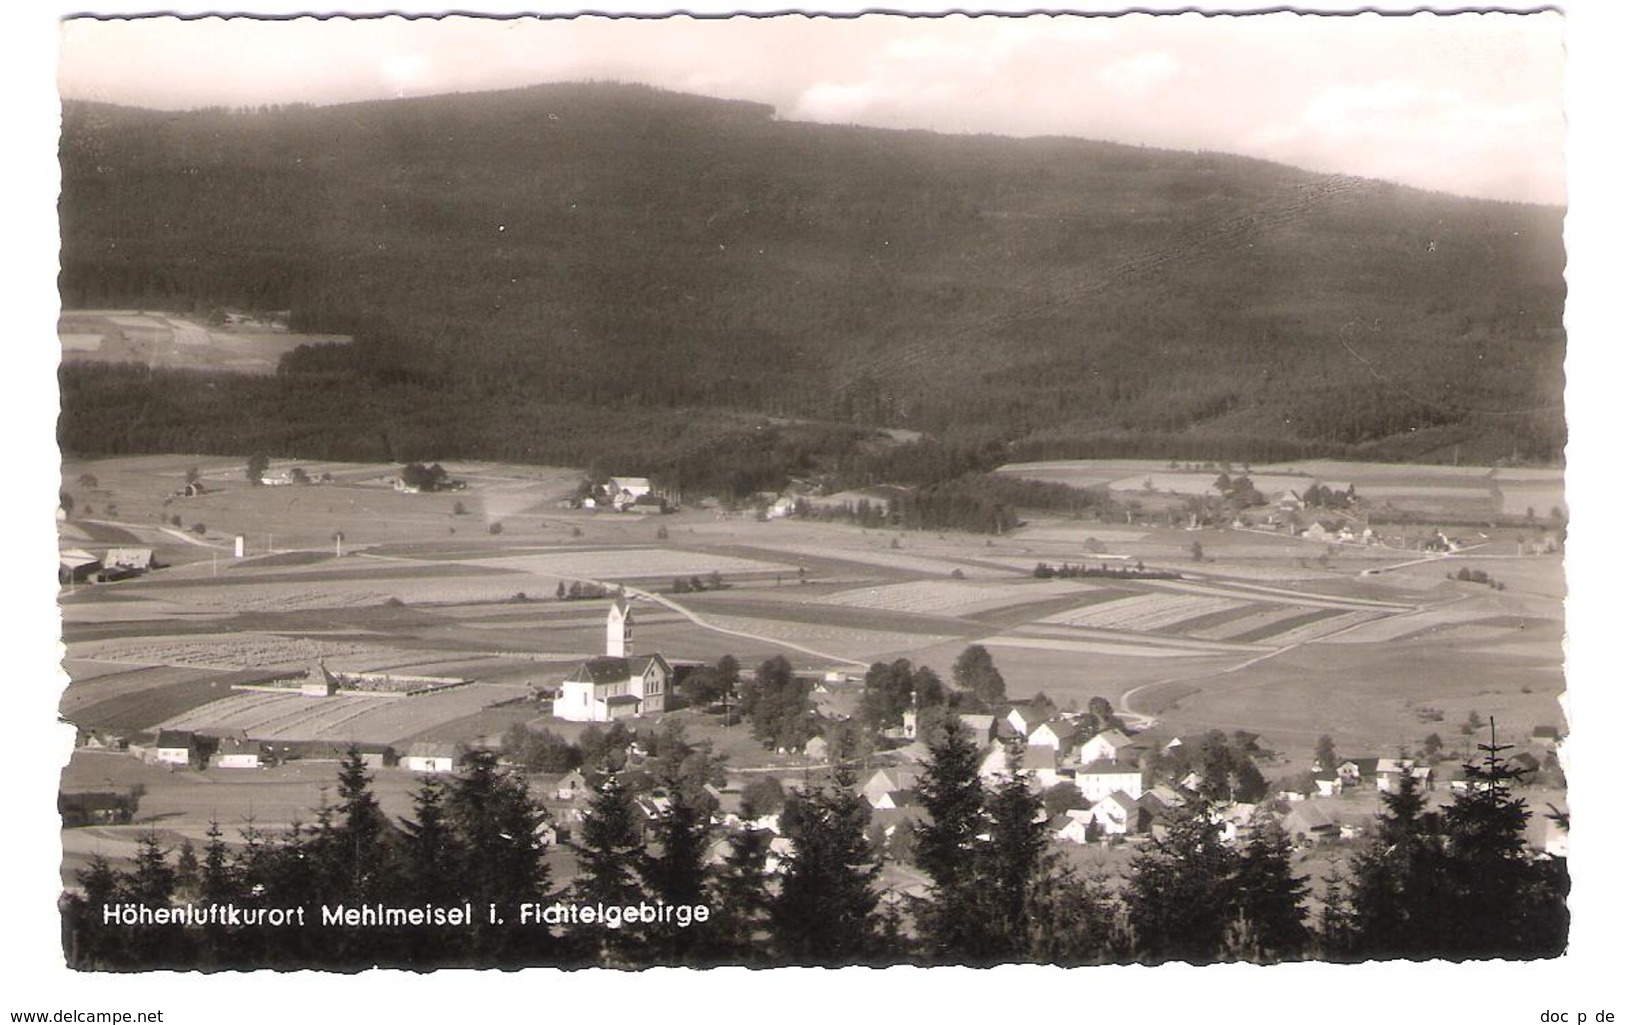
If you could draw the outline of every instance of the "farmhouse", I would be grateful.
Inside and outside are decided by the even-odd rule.
[[[862,794],[872,808],[893,808],[904,802],[897,801],[897,796],[904,793],[911,793],[917,788],[919,780],[918,774],[913,771],[895,768],[884,768],[879,770],[867,781],[862,789]]]
[[[1052,749],[1058,754],[1063,754],[1070,746],[1077,734],[1077,729],[1074,724],[1065,720],[1056,719],[1045,723],[1034,729],[1028,737],[1029,748],[1046,747]]]
[[[243,768],[256,769],[262,767],[263,746],[260,742],[237,737],[228,737],[221,740],[214,761],[215,767],[225,769]]]
[[[991,742],[993,734],[995,717],[989,714],[972,714],[958,716],[970,733],[972,743],[978,747],[982,747]]]
[[[1137,746],[1121,730],[1109,729],[1097,734],[1081,746],[1077,753],[1078,762],[1085,763],[1102,760],[1109,761],[1119,761]]]
[[[1104,835],[1125,835],[1143,832],[1149,823],[1142,820],[1143,816],[1138,796],[1122,791],[1114,791],[1093,804],[1090,809],[1091,821]]]
[[[143,572],[156,568],[153,548],[122,547],[109,549],[102,562],[107,569],[114,569]]]
[[[564,680],[553,711],[557,717],[576,722],[605,722],[664,711],[667,688],[673,669],[661,654],[635,657],[633,646],[634,617],[630,604],[618,597],[610,606],[606,624],[606,654],[581,663]]]
[[[556,799],[566,801],[573,801],[579,797],[585,797],[589,791],[586,779],[579,769],[573,769],[560,778],[553,786],[553,792]]]
[[[1102,760],[1084,764],[1076,770],[1075,784],[1086,800],[1093,802],[1101,801],[1115,792],[1121,792],[1137,800],[1144,791],[1143,775],[1139,768],[1107,760]]]
[[[61,549],[59,553],[59,583],[63,585],[85,582],[94,578],[103,568],[102,561],[89,552],[79,549]]]
[[[1057,841],[1084,845],[1089,839],[1089,827],[1093,819],[1092,811],[1073,809],[1051,818],[1047,822],[1051,837]]]
[[[1377,790],[1382,793],[1397,792],[1402,777],[1407,774],[1415,776],[1422,789],[1432,789],[1431,768],[1419,765],[1412,759],[1395,759],[1383,758],[1378,760],[1375,769]]]
[[[402,768],[412,772],[423,773],[451,773],[455,771],[458,753],[454,744],[431,742],[418,742],[409,746],[400,763]]]
[[[158,763],[184,766],[190,765],[197,748],[196,738],[190,731],[178,730],[160,730],[152,748],[152,760]]]

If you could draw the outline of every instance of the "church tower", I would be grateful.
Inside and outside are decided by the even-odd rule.
[[[630,604],[623,598],[616,598],[611,604],[608,614],[606,628],[606,656],[629,658],[634,655],[633,634],[633,617]]]

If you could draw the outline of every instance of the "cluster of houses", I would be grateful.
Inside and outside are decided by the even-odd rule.
[[[660,514],[675,510],[676,503],[668,496],[657,492],[647,477],[610,477],[604,482],[587,485],[582,494],[565,502],[568,507],[640,514]]]

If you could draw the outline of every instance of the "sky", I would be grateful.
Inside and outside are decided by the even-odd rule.
[[[1313,170],[1369,176],[1462,195],[1557,204],[1564,203],[1563,17],[1548,13],[1332,17],[1280,13],[1243,17],[1133,14],[1119,17],[828,17],[496,20],[472,17],[272,20],[155,17],[113,20],[73,19],[62,24],[59,85],[65,97],[165,108],[298,102],[317,103],[494,89],[563,80],[610,79],[772,104],[782,119],[1023,136],[1066,135],[1189,150],[1215,150],[1265,158]]]

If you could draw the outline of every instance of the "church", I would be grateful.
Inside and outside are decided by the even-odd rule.
[[[615,598],[607,614],[605,655],[590,659],[576,667],[563,681],[561,693],[554,706],[554,715],[565,720],[579,722],[604,722],[664,712],[668,685],[672,675],[671,666],[660,653],[644,656],[634,655],[634,619],[631,605],[623,598]]]

